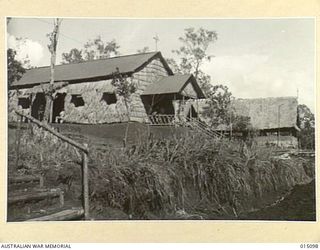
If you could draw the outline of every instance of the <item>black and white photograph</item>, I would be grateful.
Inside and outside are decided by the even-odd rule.
[[[316,51],[315,18],[300,17],[284,18],[114,18],[40,17],[6,16],[7,92],[7,147],[6,222],[55,221],[102,221],[181,220],[268,221],[316,221],[315,162],[315,65]]]

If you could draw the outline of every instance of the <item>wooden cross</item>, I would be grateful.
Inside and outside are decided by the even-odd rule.
[[[157,34],[156,35],[156,36],[152,38],[155,40],[156,51],[158,51],[157,45],[160,40]]]

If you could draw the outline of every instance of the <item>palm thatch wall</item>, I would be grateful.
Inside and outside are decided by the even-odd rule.
[[[115,90],[111,83],[112,80],[103,80],[99,81],[83,82],[60,87],[55,93],[66,93],[64,104],[64,114],[63,118],[64,122],[94,124],[105,123],[124,122],[128,121],[126,108],[122,97],[117,95],[117,99],[116,103],[108,104],[102,99],[104,93],[114,93]],[[131,95],[129,106],[130,120],[133,121],[143,121],[148,118],[142,101],[140,96],[148,85],[152,84],[159,80],[161,77],[169,75],[160,59],[154,59],[140,71],[127,78],[128,81],[132,81],[135,85],[137,89],[135,93]],[[31,104],[34,100],[36,93],[43,92],[40,85],[38,85],[32,88],[25,88],[17,90],[9,90],[9,108],[9,121],[16,121],[19,119],[13,110],[17,109],[21,110],[26,114],[31,114],[31,107],[23,109],[18,104],[19,97],[31,96]],[[73,95],[81,95],[85,105],[76,107],[71,101]]]
[[[235,99],[232,103],[232,108],[238,116],[239,115],[250,117],[250,121],[253,128],[261,130],[269,129],[284,128],[291,128],[296,127],[297,117],[297,112],[298,102],[296,97],[271,97],[269,98],[241,99]]]

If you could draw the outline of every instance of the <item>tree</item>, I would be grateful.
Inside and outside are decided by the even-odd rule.
[[[211,87],[210,95],[206,101],[206,105],[204,109],[203,113],[205,117],[209,118],[210,123],[209,125],[215,128],[221,125],[225,125],[230,127],[230,130],[239,131],[246,131],[251,130],[250,117],[243,116],[236,114],[236,113],[232,105],[234,98],[229,90],[227,86],[221,85],[216,85]]]
[[[306,105],[302,104],[301,104],[299,105],[298,106],[298,116],[297,123],[301,130],[298,134],[299,143],[301,148],[306,149],[315,149],[315,119],[314,115],[311,111]]]
[[[49,88],[44,90],[45,95],[46,99],[46,103],[44,115],[44,121],[49,122],[51,122],[51,115],[50,117],[52,102],[53,104],[53,95],[55,91],[54,86],[54,73],[56,58],[56,51],[58,42],[59,32],[60,25],[62,21],[62,19],[56,18],[58,19],[54,19],[54,25],[53,32],[48,34],[49,39],[50,43],[49,42],[48,48],[51,54],[50,73],[50,81]]]
[[[63,64],[70,63],[78,63],[80,62],[94,60],[99,59],[103,59],[118,55],[119,55],[119,49],[120,47],[115,40],[111,40],[110,42],[106,42],[102,41],[101,37],[97,36],[95,39],[91,40],[84,44],[83,48],[81,49],[74,48],[69,51],[71,52],[63,53],[62,56],[62,62]]]
[[[143,47],[142,49],[138,49],[137,52],[138,53],[145,53],[150,51],[149,47],[147,46]]]
[[[62,62],[63,64],[70,63],[77,63],[85,61],[82,55],[82,51],[75,48],[74,48],[68,53],[63,53],[62,56]]]
[[[127,75],[122,75],[119,70],[119,68],[116,68],[116,70],[113,74],[113,79],[111,83],[115,88],[116,90],[116,94],[117,94],[122,97],[126,108],[127,119],[128,121],[125,133],[124,142],[124,146],[128,145],[127,144],[127,139],[129,127],[130,117],[130,108],[129,106],[131,98],[131,95],[136,92],[136,88],[135,84],[131,81],[128,81],[128,79]]]
[[[15,59],[16,53],[17,52],[10,48],[7,51],[7,66],[8,82],[8,87],[15,81],[19,80],[25,72],[25,70],[21,62],[20,62]]]
[[[109,58],[109,57],[119,55],[119,51],[117,50],[121,47],[115,42],[117,41],[113,40],[109,42],[103,42],[100,36],[99,36],[92,41],[90,39],[84,46],[83,55],[84,53],[84,58],[86,61]]]
[[[227,86],[221,85],[216,85],[211,87],[211,93],[209,97],[206,101],[207,105],[204,109],[204,115],[210,119],[211,126],[215,127],[221,124],[227,124],[228,122],[228,118],[230,114],[231,110],[231,102],[233,99],[232,94],[229,90]]]
[[[218,37],[216,32],[203,29],[203,28],[196,30],[193,28],[186,28],[184,36],[179,38],[183,45],[177,50],[171,51],[179,56],[180,56],[180,62],[177,64],[179,73],[187,74],[192,73],[198,81],[200,85],[206,92],[210,90],[210,76],[204,73],[201,69],[202,64],[206,61],[210,61],[212,56],[211,55],[207,55],[207,51],[210,45],[216,41]]]

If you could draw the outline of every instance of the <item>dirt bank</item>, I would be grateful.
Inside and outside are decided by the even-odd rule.
[[[316,209],[315,186],[315,180],[307,184],[301,185],[296,185],[288,195],[282,199],[272,205],[258,211],[252,212],[246,215],[241,217],[241,219],[248,220],[275,220],[298,221],[316,221]]]

